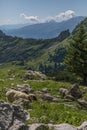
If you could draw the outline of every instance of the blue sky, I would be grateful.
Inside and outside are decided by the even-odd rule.
[[[43,22],[51,20],[61,21],[64,20],[71,18],[74,16],[87,16],[87,0],[0,0],[0,25],[7,24],[11,24],[28,23],[34,23]]]

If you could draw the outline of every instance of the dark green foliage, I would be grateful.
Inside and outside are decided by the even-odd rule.
[[[72,72],[73,73],[74,73],[79,76],[83,79],[84,83],[87,83],[87,34],[83,26],[80,26],[76,34],[72,37],[72,42],[71,40],[70,45],[68,49],[68,53],[66,58],[65,60],[65,64],[68,70]]]
[[[58,64],[62,63],[65,57],[66,53],[66,49],[64,48],[58,48],[57,50],[56,48],[54,55],[50,55],[48,60],[51,62],[54,61],[56,63],[60,63]]]
[[[67,71],[64,71],[60,70],[52,74],[55,76],[55,80],[58,81],[62,81],[73,82],[73,83],[77,81],[77,79],[75,75]]]
[[[52,40],[59,41],[60,41],[60,42],[64,40],[65,39],[70,36],[70,34],[69,30],[64,30],[66,31],[63,31],[59,34],[60,35]]]
[[[73,31],[72,34],[75,34],[78,30],[80,26],[84,26],[84,27],[86,30],[87,32],[87,18],[86,18],[80,23],[79,23]]]

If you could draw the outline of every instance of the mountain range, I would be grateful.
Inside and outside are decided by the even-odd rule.
[[[66,31],[62,31],[57,37],[50,39],[37,39],[29,38],[25,39],[17,37],[8,36],[0,30],[0,64],[5,64],[10,63],[15,65],[19,65],[22,66],[27,69],[39,70],[47,74],[47,73],[51,73],[55,71],[55,72],[59,70],[63,70],[64,66],[63,67],[63,62],[66,55],[66,48],[68,44],[69,46],[70,34],[69,30],[64,30]],[[81,22],[81,23],[77,25],[73,32],[75,33],[79,26],[82,25],[87,29],[87,17],[86,19]]]
[[[35,24],[31,25],[23,25],[13,26],[13,28],[16,27],[14,28],[16,29],[12,29],[12,26],[7,28],[7,25],[5,30],[5,26],[3,26],[4,32],[8,35],[20,37],[24,38],[28,38],[43,39],[48,39],[52,38],[57,37],[60,33],[61,32],[65,30],[69,29],[70,32],[72,32],[72,31],[78,23],[79,23],[86,17],[80,16],[76,17],[74,17],[68,20],[60,22],[53,21],[42,23]]]

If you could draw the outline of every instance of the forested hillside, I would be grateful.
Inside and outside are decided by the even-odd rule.
[[[62,63],[65,56],[66,51],[61,43],[64,39],[65,39],[70,36],[69,30],[68,30],[61,32],[59,36],[55,38],[51,39],[44,40],[40,39],[39,40],[33,39],[24,39],[15,37],[7,36],[2,32],[0,36],[0,63],[12,63],[18,65],[24,66],[28,69],[34,69],[39,70],[45,72],[49,70],[49,71],[54,68],[58,69],[57,68],[59,67],[60,69],[60,63]]]

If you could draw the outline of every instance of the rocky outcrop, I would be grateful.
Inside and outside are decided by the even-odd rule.
[[[87,121],[83,122],[81,126],[77,127],[75,127],[69,124],[56,124],[58,125],[50,124],[45,124],[39,123],[41,124],[36,124],[26,125],[25,122],[26,121],[30,119],[30,117],[28,113],[21,107],[16,105],[12,105],[7,103],[3,101],[0,101],[0,130],[87,130]]]
[[[22,85],[18,84],[16,88],[17,90],[28,94],[34,92],[34,91],[29,84],[20,84]]]
[[[82,97],[82,93],[80,89],[79,90],[79,86],[76,82],[76,84],[72,85],[68,91],[68,95],[70,95],[77,99],[81,98]]]
[[[67,98],[69,98],[73,100],[76,100],[82,97],[82,93],[80,89],[79,90],[79,85],[77,83],[73,85],[68,89],[62,88],[59,89],[60,94],[64,97],[65,96]]]
[[[24,122],[28,120],[29,120],[30,117],[28,113],[24,110],[23,109],[22,107],[15,105],[11,105],[5,102],[1,101],[0,102],[0,130],[18,130],[22,128],[27,128],[27,124],[26,126]]]
[[[47,75],[45,75],[40,72],[36,71],[29,70],[25,73],[24,78],[24,80],[46,80],[47,79],[46,76]]]

